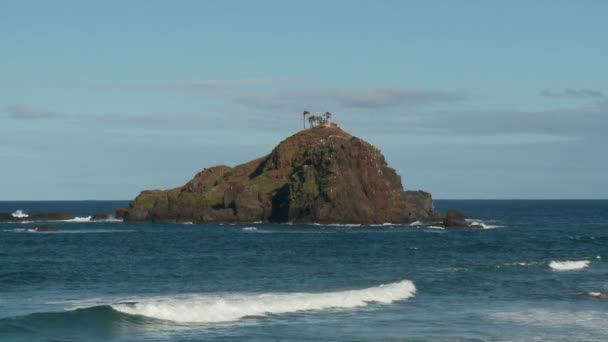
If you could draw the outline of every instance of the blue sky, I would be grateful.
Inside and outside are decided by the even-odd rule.
[[[608,1],[299,1],[96,1],[1,1],[0,14],[0,200],[101,199],[130,199],[143,189],[178,187],[203,168],[219,164],[235,165],[266,154],[281,140],[301,129],[301,111],[331,112],[341,127],[379,147],[402,178],[406,188],[430,191],[435,198],[608,198],[606,147],[608,143],[608,80],[606,70],[608,51]]]

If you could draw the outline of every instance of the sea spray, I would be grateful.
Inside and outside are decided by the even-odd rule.
[[[578,270],[583,269],[589,266],[590,262],[591,261],[585,260],[581,260],[583,261],[561,261],[563,262],[556,261],[552,261],[549,263],[549,267],[557,271],[565,271]]]
[[[25,218],[29,217],[29,215],[23,211],[21,210],[17,210],[11,214],[13,217],[18,218]]]

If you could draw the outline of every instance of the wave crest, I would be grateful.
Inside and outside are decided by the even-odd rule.
[[[561,261],[563,262],[556,261],[552,261],[549,263],[549,267],[555,270],[560,271],[566,271],[583,269],[589,266],[591,261],[587,260],[582,260],[580,261]]]
[[[133,303],[118,303],[110,306],[115,310],[124,313],[183,323],[215,323],[235,321],[247,317],[289,313],[299,311],[319,310],[333,308],[353,308],[365,306],[371,303],[378,303],[389,304],[395,301],[408,299],[415,295],[416,289],[413,283],[407,279],[399,282],[359,290],[319,293],[280,293],[256,294],[207,295],[203,295],[175,298],[152,298]]]
[[[11,214],[13,216],[11,217],[20,218],[26,218],[30,216],[22,210],[18,209],[20,210],[17,210]]]

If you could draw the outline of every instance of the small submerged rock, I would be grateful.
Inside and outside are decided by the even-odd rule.
[[[449,210],[445,215],[443,219],[443,226],[447,228],[470,228],[468,223],[463,213],[460,212],[455,210]]]
[[[446,214],[440,214],[436,215],[433,222],[425,222],[434,226],[441,227],[447,229],[485,229],[482,225],[477,223],[473,224],[466,220],[466,216],[462,213],[458,211],[454,210],[448,210]]]
[[[91,216],[90,221],[100,221],[111,220],[115,219],[115,216],[111,214],[105,213],[98,213]]]
[[[42,226],[38,226],[33,230],[36,232],[56,232],[59,230],[55,228],[54,227],[41,225]]]
[[[592,296],[599,299],[604,300],[608,300],[608,293],[602,293],[596,292],[598,293],[591,293],[591,297]]]

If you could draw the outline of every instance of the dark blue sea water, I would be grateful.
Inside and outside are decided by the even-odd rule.
[[[422,226],[344,227],[255,224],[239,225],[137,224],[117,222],[53,222],[59,233],[37,233],[29,231],[36,223],[0,223],[0,341],[199,341],[203,340],[248,341],[566,341],[608,341],[608,301],[593,297],[590,292],[608,293],[608,201],[435,201],[440,212],[452,207],[485,224],[488,229],[473,231],[450,231]],[[82,217],[124,206],[127,202],[0,202],[0,212],[69,212]]]

